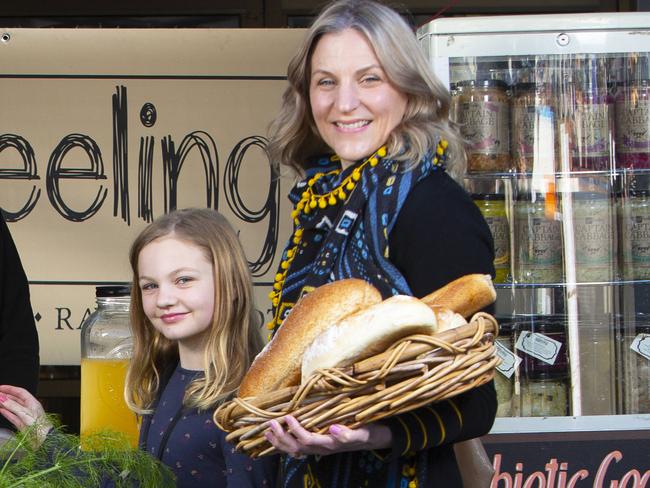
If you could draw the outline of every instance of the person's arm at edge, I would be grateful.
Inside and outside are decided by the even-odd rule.
[[[38,382],[39,360],[39,343],[30,300],[28,281],[22,266],[19,255],[8,228],[0,212],[0,384],[8,384],[23,387],[35,395]],[[7,428],[11,426],[4,418],[0,418],[0,427]]]

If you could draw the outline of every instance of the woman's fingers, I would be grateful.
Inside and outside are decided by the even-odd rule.
[[[267,440],[277,449],[289,454],[294,457],[301,457],[302,453],[298,442],[289,432],[285,432],[279,422],[273,419],[270,423],[270,428],[266,435]]]
[[[285,419],[288,430],[295,438],[300,445],[303,452],[314,453],[324,454],[329,452],[336,448],[336,442],[331,436],[312,433],[308,431],[292,416],[286,416]]]
[[[40,403],[30,392],[20,387],[9,385],[0,385],[0,403],[3,395],[8,397],[18,403],[20,403],[37,412],[43,412],[43,409]]]
[[[283,418],[286,423],[286,431],[277,420],[271,421],[270,428],[266,434],[266,438],[279,450],[289,454],[294,457],[301,457],[307,454],[317,454],[326,455],[338,452],[387,448],[391,443],[392,435],[389,428],[383,425],[374,423],[353,429],[341,425],[335,424],[329,427],[328,434],[319,434],[308,431],[291,415]]]
[[[2,410],[2,415],[13,424],[17,428],[21,430],[34,424],[44,413],[43,409],[39,402],[29,393],[21,388],[13,387],[7,390],[6,385],[2,385],[5,387],[0,393],[0,407]]]
[[[0,407],[0,414],[19,430],[24,430],[25,426],[21,421],[18,416],[17,416],[9,410],[4,408]]]

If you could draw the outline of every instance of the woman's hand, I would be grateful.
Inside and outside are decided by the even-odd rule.
[[[18,430],[23,431],[36,424],[36,428],[37,442],[40,444],[44,440],[52,426],[45,415],[43,407],[33,395],[23,388],[7,385],[0,385],[0,414],[15,426]]]
[[[293,416],[285,416],[286,431],[277,420],[270,421],[270,428],[265,435],[267,440],[277,449],[294,457],[298,458],[313,454],[326,455],[340,452],[379,449],[387,448],[391,445],[392,437],[391,431],[387,426],[376,423],[353,429],[337,424],[330,426],[328,434],[317,434],[306,431]]]

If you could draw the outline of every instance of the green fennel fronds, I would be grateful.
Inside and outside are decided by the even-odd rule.
[[[80,438],[75,435],[64,433],[53,417],[47,419],[55,426],[41,444],[37,440],[36,426],[16,434],[15,438],[0,446],[0,488],[85,488],[100,487],[104,483],[108,486],[118,488],[158,488],[175,487],[175,481],[170,469],[146,453],[130,446],[128,440],[123,434],[111,431],[100,431],[84,438],[82,451]]]

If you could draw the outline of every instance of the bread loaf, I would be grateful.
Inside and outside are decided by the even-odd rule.
[[[323,331],[305,351],[302,364],[302,383],[306,381],[312,373],[321,368],[343,367],[384,351],[397,340],[408,335],[419,334],[433,335],[436,331],[437,319],[433,310],[414,297],[397,295],[369,307],[347,317]]]
[[[438,306],[432,306],[431,309],[435,313],[437,321],[437,333],[452,329],[467,324],[467,322],[463,316],[446,307]]]
[[[300,381],[301,365],[304,351],[322,331],[351,314],[375,304],[381,302],[381,295],[373,286],[360,279],[347,279],[330,283],[317,288],[301,298],[291,311],[271,341],[255,359],[241,383],[239,394],[241,398],[256,396],[289,386],[298,385]]]
[[[452,310],[467,318],[491,304],[496,300],[496,293],[490,275],[476,274],[470,274],[461,277],[449,283],[421,299],[426,304],[430,306],[441,306]]]

